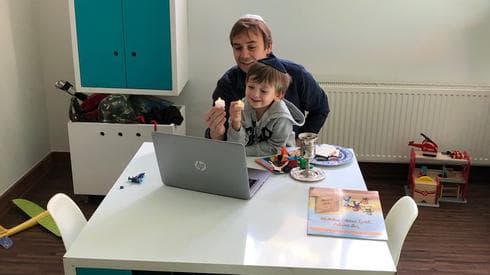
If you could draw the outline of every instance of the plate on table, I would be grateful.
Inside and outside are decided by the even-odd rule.
[[[311,162],[312,164],[320,166],[337,166],[345,164],[350,162],[353,158],[353,154],[350,150],[338,146],[334,146],[339,152],[337,157],[331,156],[328,158],[322,157],[324,156],[315,156],[315,157]]]

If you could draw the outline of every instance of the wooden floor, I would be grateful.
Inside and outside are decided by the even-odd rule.
[[[419,215],[405,242],[398,267],[398,274],[490,274],[490,167],[472,167],[469,191],[469,200],[468,204],[442,203],[440,208],[419,207]],[[0,248],[0,274],[63,274],[62,257],[65,251],[61,239],[54,236],[39,225],[12,237],[15,246],[8,250]],[[33,201],[45,207],[50,197],[58,192],[64,192],[73,197],[88,218],[101,201],[100,197],[87,198],[83,196],[73,196],[70,165],[66,157],[57,160],[44,176],[37,179],[22,197]],[[403,186],[406,181],[407,170],[406,165],[372,164],[360,164],[369,190],[379,190],[385,214],[398,198],[404,195]],[[23,212],[13,206],[6,209],[0,209],[0,224],[6,227],[16,226],[27,218]]]

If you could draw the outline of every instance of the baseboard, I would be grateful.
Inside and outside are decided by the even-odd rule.
[[[29,171],[20,179],[11,186],[5,193],[0,196],[0,217],[4,215],[13,204],[11,202],[13,199],[20,198],[34,186],[37,182],[37,180],[43,177],[53,168],[56,163],[70,161],[69,152],[51,152],[42,160]]]

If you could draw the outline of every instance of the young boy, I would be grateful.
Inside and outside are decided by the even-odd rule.
[[[230,107],[229,127],[227,131],[227,137],[228,141],[240,142],[246,146],[246,152],[248,156],[259,156],[276,154],[282,146],[295,146],[295,135],[293,131],[293,126],[300,126],[304,124],[305,118],[302,112],[293,104],[283,98],[290,82],[290,78],[281,62],[274,57],[268,57],[257,62],[250,67],[246,77],[245,102],[240,100],[231,102]]]

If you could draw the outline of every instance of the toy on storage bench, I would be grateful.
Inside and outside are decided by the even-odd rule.
[[[408,145],[416,147],[421,149],[424,156],[427,156],[436,157],[438,150],[438,145],[423,133],[419,133],[424,137],[424,140],[420,144],[413,141],[410,141]]]
[[[425,206],[430,206],[439,207],[440,188],[440,184],[437,177],[435,178],[428,176],[424,175],[413,179],[413,189],[412,196],[417,204]]]
[[[428,206],[438,206],[438,201],[456,202],[465,203],[467,202],[468,181],[471,162],[469,154],[466,151],[462,153],[463,158],[453,158],[451,154],[443,154],[439,152],[434,156],[426,156],[423,151],[412,148],[410,152],[410,159],[408,180],[409,186],[409,193],[419,205]],[[435,199],[432,196],[428,197],[434,189],[439,197]]]

